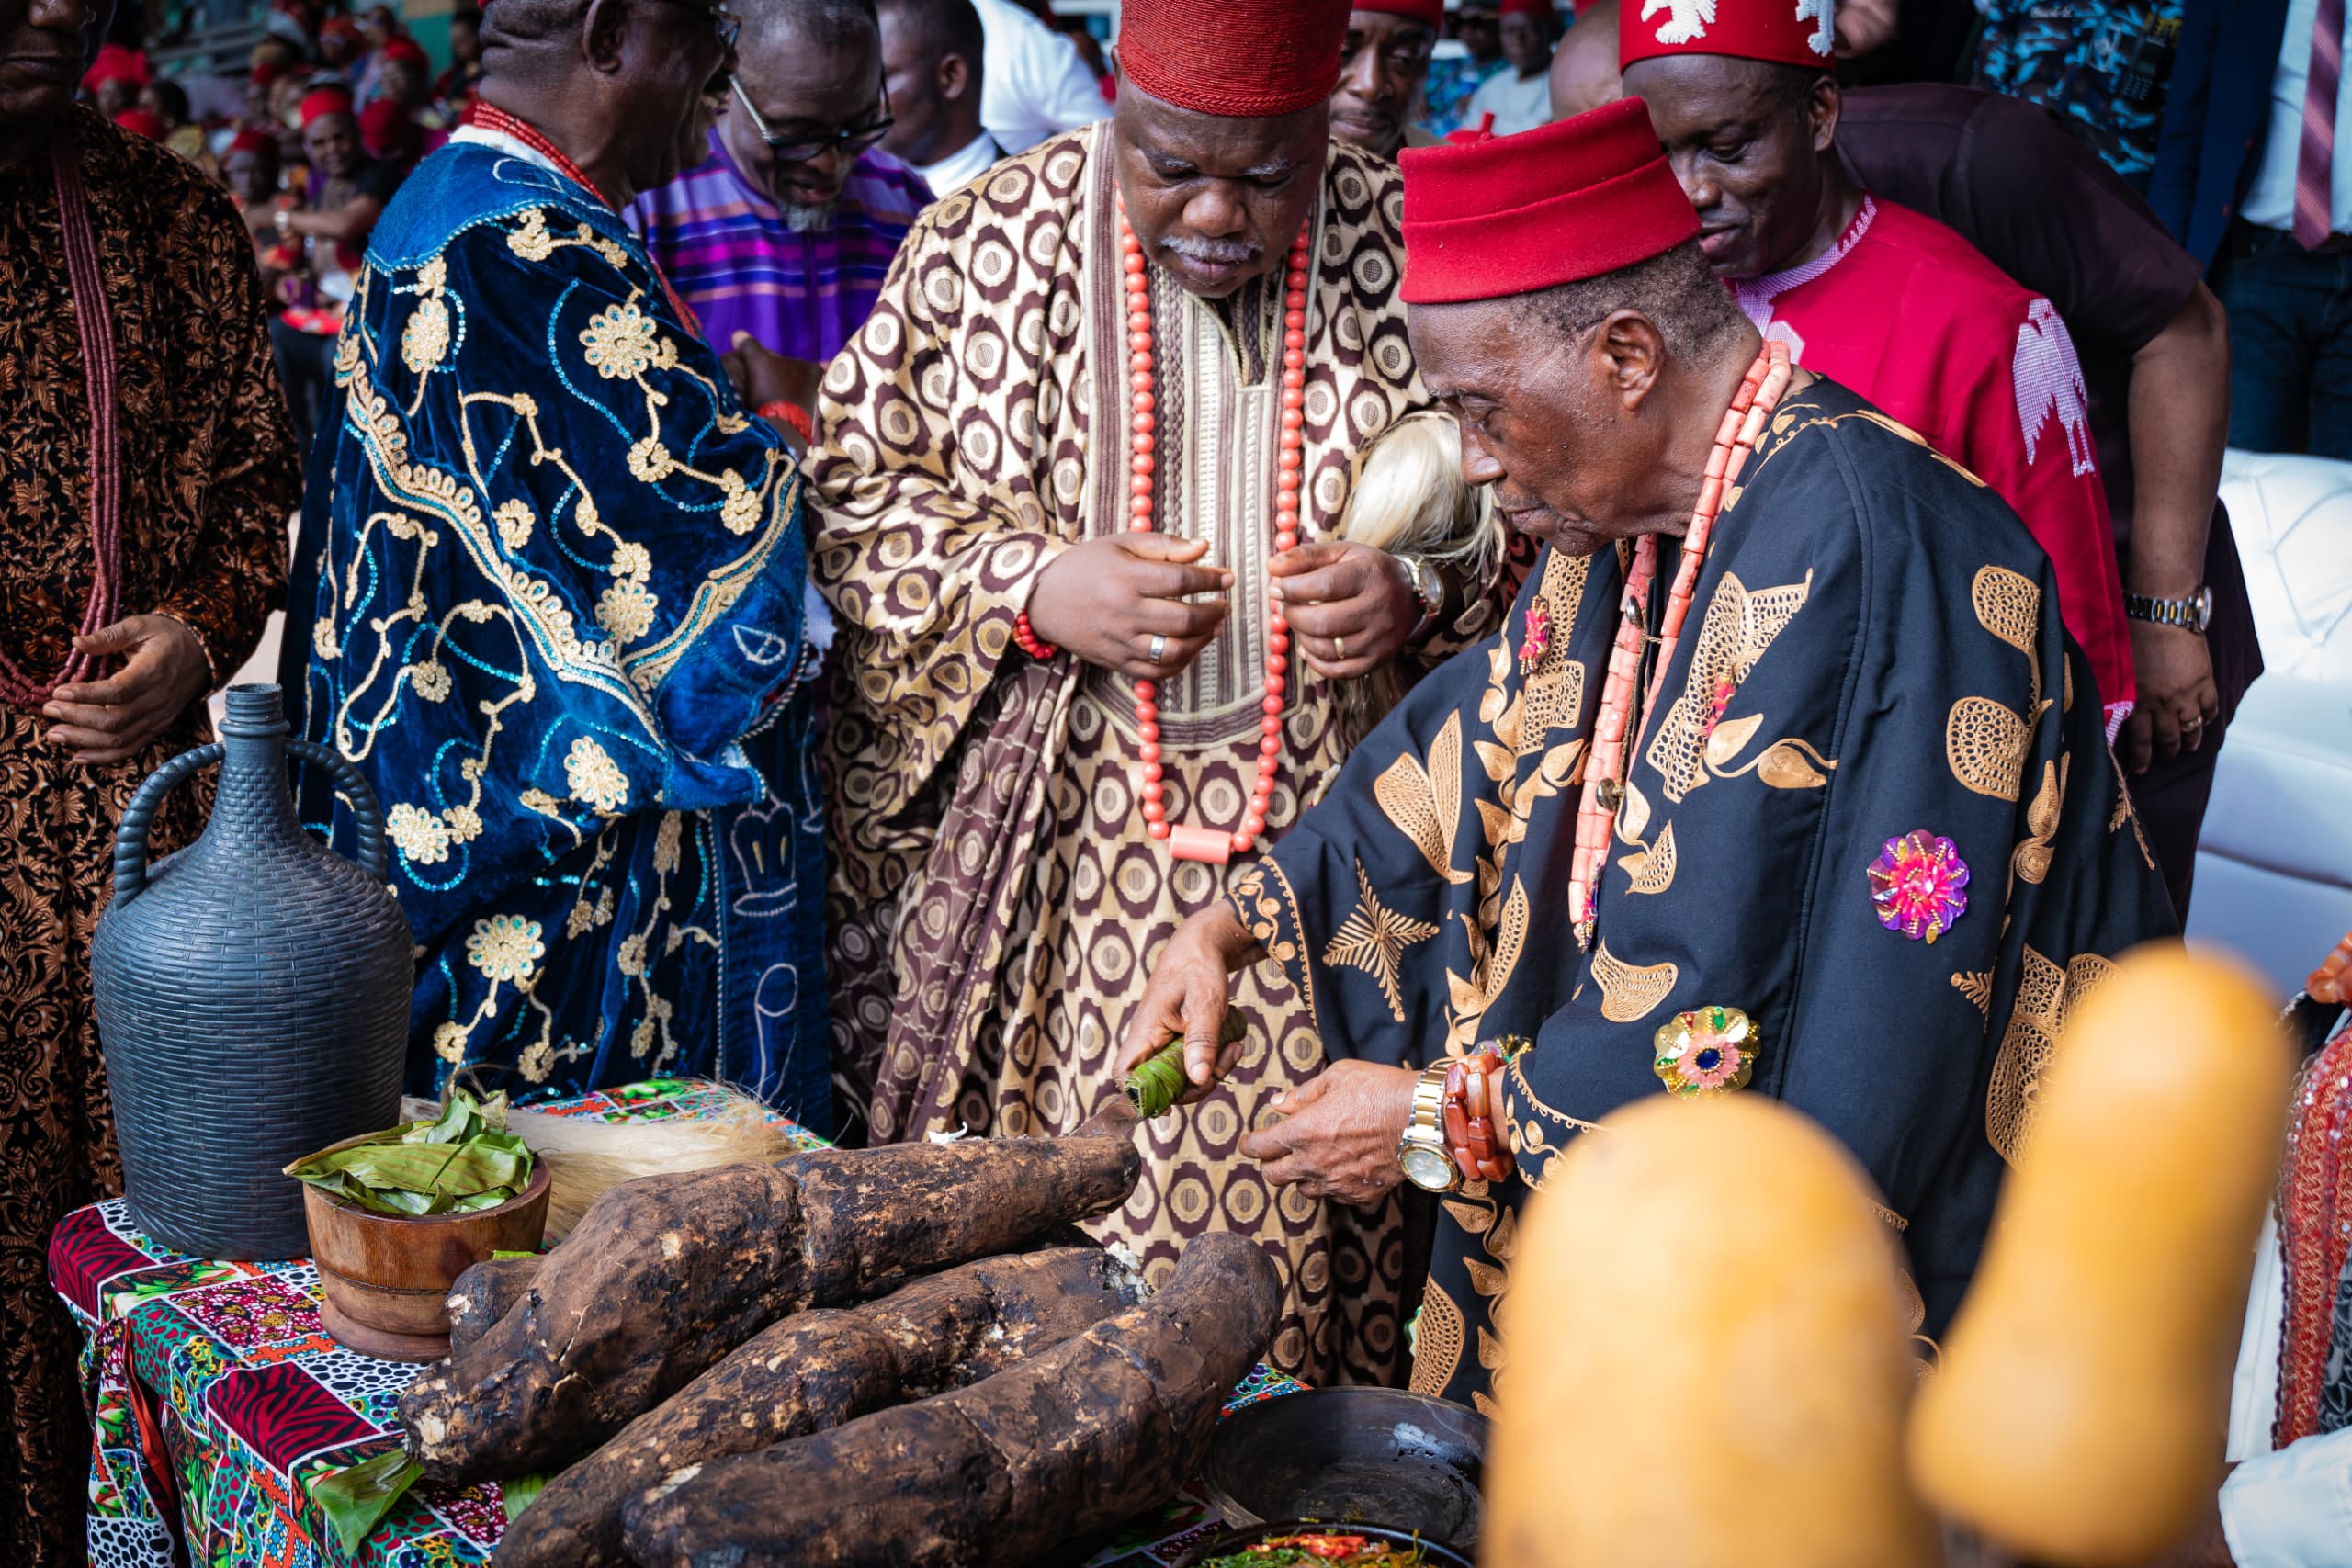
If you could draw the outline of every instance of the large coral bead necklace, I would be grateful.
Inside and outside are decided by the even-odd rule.
[[[1636,680],[1643,661],[1643,608],[1647,604],[1657,568],[1656,535],[1641,536],[1626,580],[1620,626],[1611,653],[1577,811],[1569,893],[1573,929],[1580,949],[1589,949],[1596,929],[1598,884],[1616,812],[1623,797],[1626,761],[1639,737],[1628,732]],[[1748,370],[1724,417],[1708,459],[1701,493],[1684,537],[1679,569],[1657,627],[1656,661],[1642,707],[1646,719],[1675,652],[1720,507],[1793,375],[1786,345],[1776,342],[1766,344]]]
[[[1269,597],[1261,728],[1256,783],[1240,825],[1234,832],[1170,822],[1166,814],[1156,681],[1137,680],[1134,685],[1139,759],[1141,763],[1140,809],[1149,838],[1166,843],[1174,858],[1222,864],[1251,851],[1263,832],[1279,765],[1290,638],[1282,604]],[[1155,509],[1156,432],[1152,304],[1147,258],[1120,201],[1119,243],[1127,310],[1131,404],[1130,531],[1151,532]],[[1282,396],[1276,479],[1274,550],[1283,554],[1297,547],[1300,532],[1308,235],[1305,226],[1289,251],[1284,300]]]

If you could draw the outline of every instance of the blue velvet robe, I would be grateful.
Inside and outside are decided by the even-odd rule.
[[[519,1094],[564,1094],[662,1073],[715,1075],[756,1089],[805,1123],[831,1128],[821,912],[824,871],[806,677],[817,656],[804,637],[806,546],[797,469],[770,427],[741,409],[713,349],[679,318],[639,244],[617,216],[564,177],[492,145],[458,141],[424,162],[382,214],[336,355],[336,395],[315,449],[289,610],[289,664],[308,654],[299,701],[304,732],[349,756],[372,783],[388,818],[392,883],[419,943],[409,1076],[418,1092],[477,1064]],[[316,776],[305,781],[304,815],[350,849],[356,824]]]
[[[1579,952],[1567,910],[1574,816],[1624,586],[1620,558],[1544,555],[1498,636],[1427,678],[1354,753],[1327,798],[1236,884],[1232,906],[1311,1003],[1329,1054],[1418,1066],[1508,1034],[1532,1040],[1508,1073],[1507,1118],[1520,1175],[1445,1198],[1417,1340],[1415,1387],[1485,1404],[1507,1360],[1493,1313],[1507,1289],[1519,1202],[1555,1154],[1614,1108],[1670,1088],[1657,1032],[1686,1010],[1741,1009],[1761,1038],[1743,1089],[1783,1100],[1838,1134],[1868,1168],[1907,1248],[1925,1331],[1939,1334],[1974,1268],[2007,1158],[2029,1134],[2036,1084],[2065,1016],[2127,946],[2173,931],[2169,906],[2103,738],[2100,703],[2081,652],[2063,632],[2050,562],[2000,499],[1845,388],[1800,372],[1722,512],[1679,643],[1633,759],[1600,888],[1592,951]],[[1883,922],[1870,871],[1894,839],[1948,838],[1967,872],[1964,908],[1928,941],[1930,920]],[[1541,1303],[1512,1303],[1509,1324],[1541,1325]],[[1743,1194],[1724,1192],[1722,1224],[1738,1224]]]

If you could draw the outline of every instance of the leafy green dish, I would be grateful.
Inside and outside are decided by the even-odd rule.
[[[379,1214],[411,1217],[473,1213],[511,1201],[530,1181],[535,1157],[519,1134],[506,1131],[507,1099],[503,1091],[480,1101],[463,1089],[456,1090],[435,1121],[414,1122],[310,1156],[286,1168],[285,1174],[319,1188],[352,1206]]]
[[[1286,1535],[1256,1542],[1239,1551],[1216,1557],[1201,1564],[1199,1568],[1419,1568],[1427,1561],[1423,1550],[1340,1530]]]

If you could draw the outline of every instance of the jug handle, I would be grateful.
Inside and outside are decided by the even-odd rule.
[[[140,786],[124,810],[114,841],[114,900],[119,906],[140,895],[148,886],[148,839],[153,818],[170,791],[199,770],[220,761],[225,747],[215,741],[182,753],[163,765]],[[371,879],[381,880],[387,868],[385,826],[379,800],[363,774],[337,751],[306,739],[289,739],[283,743],[288,754],[326,769],[350,806],[357,827],[356,862]]]

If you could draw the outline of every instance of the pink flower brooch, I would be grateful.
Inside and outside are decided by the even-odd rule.
[[[1970,871],[1952,840],[1920,829],[1889,840],[1868,869],[1872,901],[1882,925],[1912,940],[1932,943],[1966,911]]]

